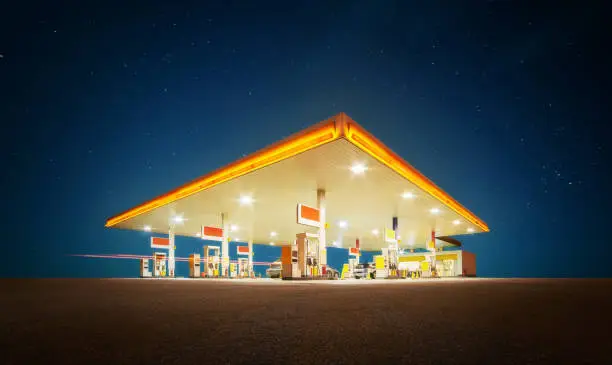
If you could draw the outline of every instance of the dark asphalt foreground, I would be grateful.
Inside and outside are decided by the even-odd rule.
[[[377,364],[394,363],[429,364],[523,364],[538,363],[559,364],[610,363],[612,311],[612,280],[468,279],[464,280],[415,282],[410,281],[351,284],[344,282],[315,282],[309,283],[114,279],[1,280],[0,344],[2,364],[252,364]]]

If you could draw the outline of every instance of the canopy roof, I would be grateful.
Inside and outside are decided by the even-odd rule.
[[[179,215],[184,221],[175,226],[175,234],[192,237],[198,234],[201,226],[220,226],[222,211],[235,230],[230,233],[230,239],[238,241],[252,240],[261,244],[282,244],[294,241],[296,233],[316,230],[296,223],[296,207],[299,202],[316,208],[318,188],[326,190],[327,238],[327,246],[352,247],[356,238],[360,238],[360,247],[365,250],[376,250],[387,246],[382,239],[384,229],[391,226],[392,217],[396,216],[399,220],[400,247],[424,247],[433,229],[441,236],[488,232],[489,228],[485,223],[385,146],[343,112],[333,117],[213,172],[107,220],[106,227],[139,230],[150,228],[152,232],[167,233],[170,222]],[[362,174],[355,174],[350,170],[357,163],[367,168]],[[245,196],[252,198],[252,204],[242,204]]]

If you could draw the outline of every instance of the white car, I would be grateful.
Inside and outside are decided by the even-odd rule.
[[[266,269],[266,275],[270,278],[281,278],[282,274],[282,263],[279,261],[275,261],[277,262],[272,263],[268,269]]]

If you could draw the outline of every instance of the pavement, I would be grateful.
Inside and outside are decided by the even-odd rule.
[[[0,279],[0,343],[3,364],[348,364],[599,364],[610,363],[612,311],[612,279],[483,279],[285,282],[274,280],[38,279]]]

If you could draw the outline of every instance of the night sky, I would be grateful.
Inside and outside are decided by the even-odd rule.
[[[478,276],[612,276],[612,265],[599,258],[609,249],[610,199],[610,60],[604,2],[480,1],[373,1],[199,2],[207,5],[185,5],[175,1],[83,2],[18,2],[0,12],[0,119],[2,123],[3,258],[0,276],[137,276],[138,261],[71,257],[67,254],[100,253],[150,254],[147,233],[104,229],[106,219],[343,110],[487,223],[492,232],[464,238],[465,248],[477,254]],[[178,257],[201,249],[201,240],[177,238]],[[278,249],[264,246],[255,248],[255,261],[275,259]],[[345,257],[340,251],[330,253],[332,265],[339,267]],[[177,275],[187,275],[187,264],[178,262]]]

